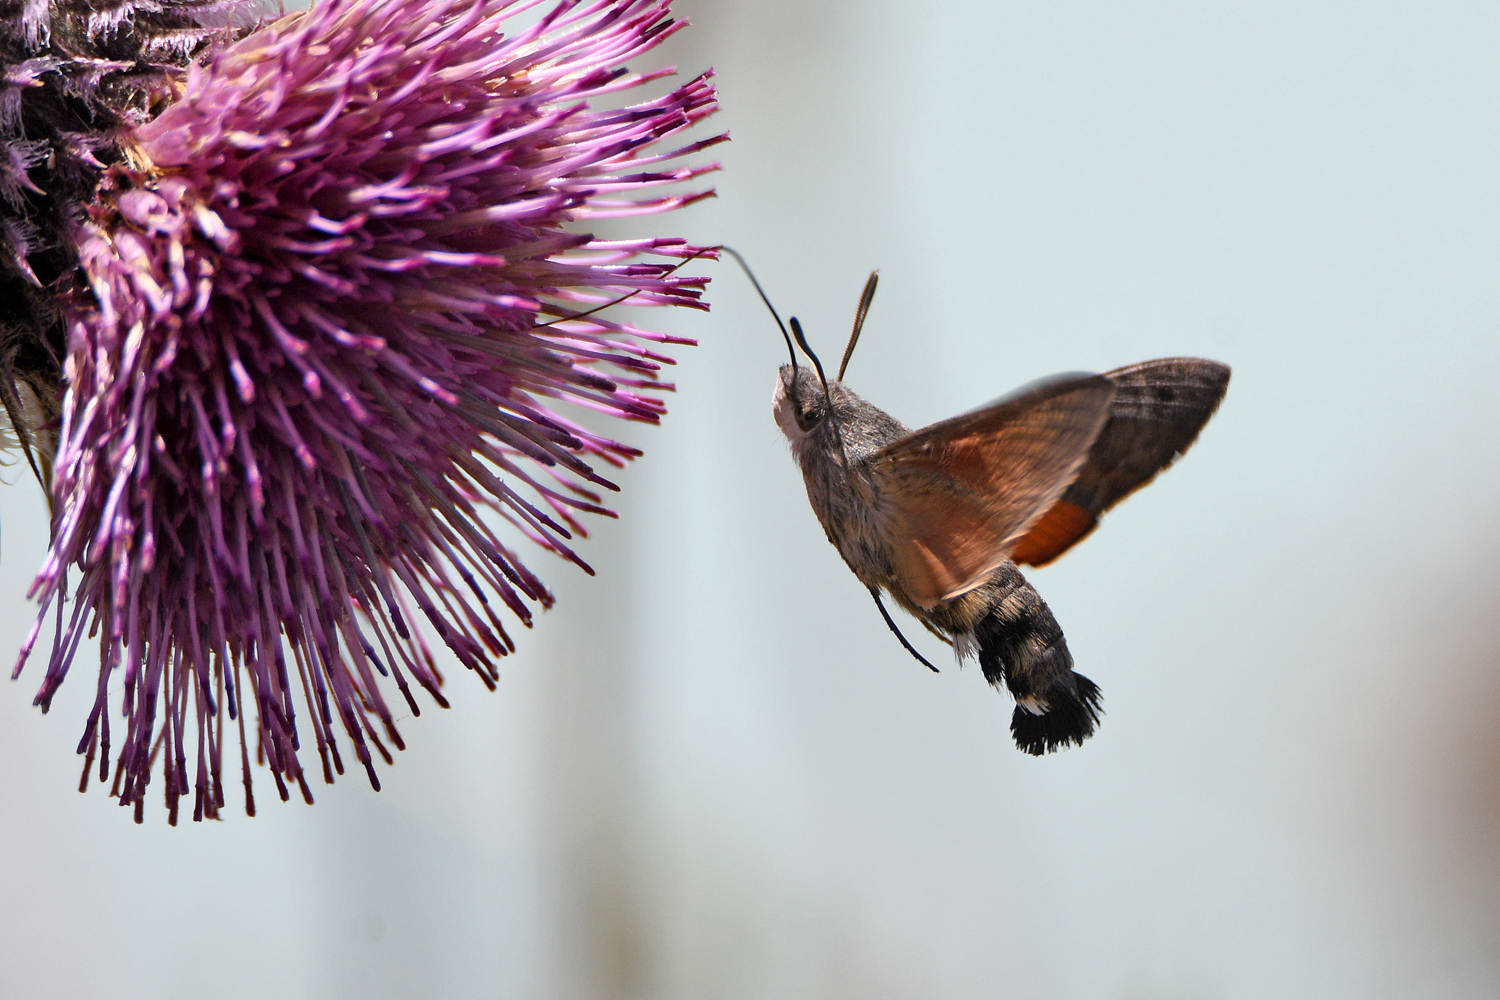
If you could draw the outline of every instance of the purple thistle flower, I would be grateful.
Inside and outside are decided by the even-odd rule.
[[[479,514],[489,508],[535,542],[591,572],[570,546],[581,512],[609,515],[598,490],[616,488],[588,465],[588,456],[616,465],[640,452],[595,433],[552,407],[555,399],[632,421],[660,420],[657,343],[691,343],[608,319],[592,310],[612,300],[697,307],[706,279],[675,276],[676,265],[634,261],[642,253],[683,260],[712,252],[677,239],[597,240],[567,224],[666,211],[708,195],[654,192],[716,168],[665,165],[723,139],[723,135],[657,153],[652,144],[696,124],[716,108],[708,73],[651,102],[605,111],[586,103],[660,78],[620,67],[686,25],[668,17],[668,0],[563,0],[534,26],[507,37],[502,24],[537,0],[333,0],[273,22],[189,70],[176,101],[132,133],[127,164],[113,167],[73,238],[93,295],[68,314],[67,392],[55,465],[53,545],[32,589],[44,608],[20,655],[23,664],[54,604],[54,645],[36,702],[46,709],[83,639],[99,630],[103,663],[80,751],[109,778],[109,675],[123,667],[125,730],[111,789],[138,819],[158,757],[170,822],[192,789],[195,820],[221,811],[224,747],[238,729],[247,812],[254,815],[250,760],[252,738],[285,800],[293,783],[312,801],[300,750],[310,728],[326,782],[345,769],[339,729],[378,790],[373,758],[404,747],[378,674],[394,682],[412,715],[420,712],[414,686],[446,705],[420,620],[491,688],[497,659],[514,650],[502,610],[525,624],[553,598]]]

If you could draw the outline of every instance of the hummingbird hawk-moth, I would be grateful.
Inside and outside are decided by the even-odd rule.
[[[1035,756],[1081,742],[1093,733],[1101,714],[1099,686],[1075,671],[1063,634],[1052,613],[1017,567],[1048,565],[1089,534],[1103,513],[1149,482],[1189,448],[1224,396],[1231,369],[1211,359],[1171,358],[1149,361],[1098,374],[1064,374],[1038,381],[977,410],[913,431],[850,390],[842,381],[876,288],[877,274],[870,275],[836,380],[827,380],[795,317],[789,323],[816,376],[799,363],[787,337],[792,364],[780,367],[773,400],[774,414],[803,473],[810,502],[831,543],[874,597],[889,627],[913,655],[931,667],[906,640],[880,600],[882,591],[954,648],[960,662],[975,655],[989,684],[1009,690],[1016,702],[1010,730],[1019,748]]]

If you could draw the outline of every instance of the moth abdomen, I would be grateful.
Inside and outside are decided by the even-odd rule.
[[[976,652],[985,678],[994,686],[1008,689],[1017,702],[1010,729],[1019,749],[1039,756],[1068,745],[1079,745],[1095,731],[1101,712],[1099,687],[1073,669],[1073,661],[1061,629],[1047,605],[1013,565],[1005,564],[975,595],[986,603],[965,640]]]

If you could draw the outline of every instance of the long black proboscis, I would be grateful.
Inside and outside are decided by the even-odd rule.
[[[752,270],[742,255],[734,249],[727,246],[721,246],[720,249],[729,254],[738,262],[752,283],[760,297],[776,321],[788,348],[792,366],[795,370],[798,366],[794,349],[786,327]]]
[[[886,623],[904,647],[914,658],[934,672],[940,672],[938,668],[920,654],[908,641],[898,627],[884,606],[877,588],[871,586],[869,590],[880,612]]]
[[[538,329],[588,317],[611,307],[621,304],[642,293],[643,289],[637,289],[582,312],[557,317],[552,320],[535,324],[533,328]],[[693,261],[724,249],[721,245],[701,248],[664,272],[660,272],[656,277],[663,278],[672,274]]]

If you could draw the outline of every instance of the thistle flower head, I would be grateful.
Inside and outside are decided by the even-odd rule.
[[[379,788],[372,758],[402,747],[383,676],[417,714],[416,686],[444,705],[439,672],[420,625],[493,687],[496,659],[514,650],[504,614],[526,624],[552,597],[480,512],[488,507],[537,544],[587,569],[572,547],[580,512],[606,514],[599,490],[615,489],[587,460],[618,464],[638,452],[588,429],[571,414],[580,408],[647,423],[661,417],[658,343],[673,340],[592,311],[610,300],[696,306],[704,282],[637,255],[685,259],[708,252],[677,239],[597,240],[573,224],[662,212],[704,196],[669,188],[713,167],[668,165],[718,138],[659,151],[652,145],[693,125],[715,109],[708,74],[644,104],[608,109],[590,105],[664,74],[632,75],[620,66],[677,31],[666,0],[564,0],[532,26],[508,35],[505,21],[536,0],[331,0],[274,22],[190,69],[174,102],[131,134],[128,163],[113,167],[73,238],[92,293],[69,313],[66,398],[55,470],[53,544],[32,590],[56,611],[55,642],[37,700],[45,709],[86,634],[101,632],[102,674],[80,751],[109,773],[109,675],[123,674],[126,731],[114,762],[112,791],[138,812],[158,759],[170,819],[191,789],[195,820],[221,810],[223,753],[236,728],[249,812],[251,735],[285,799],[293,783],[312,801],[301,753],[310,730],[325,781],[342,772],[349,749]]]

